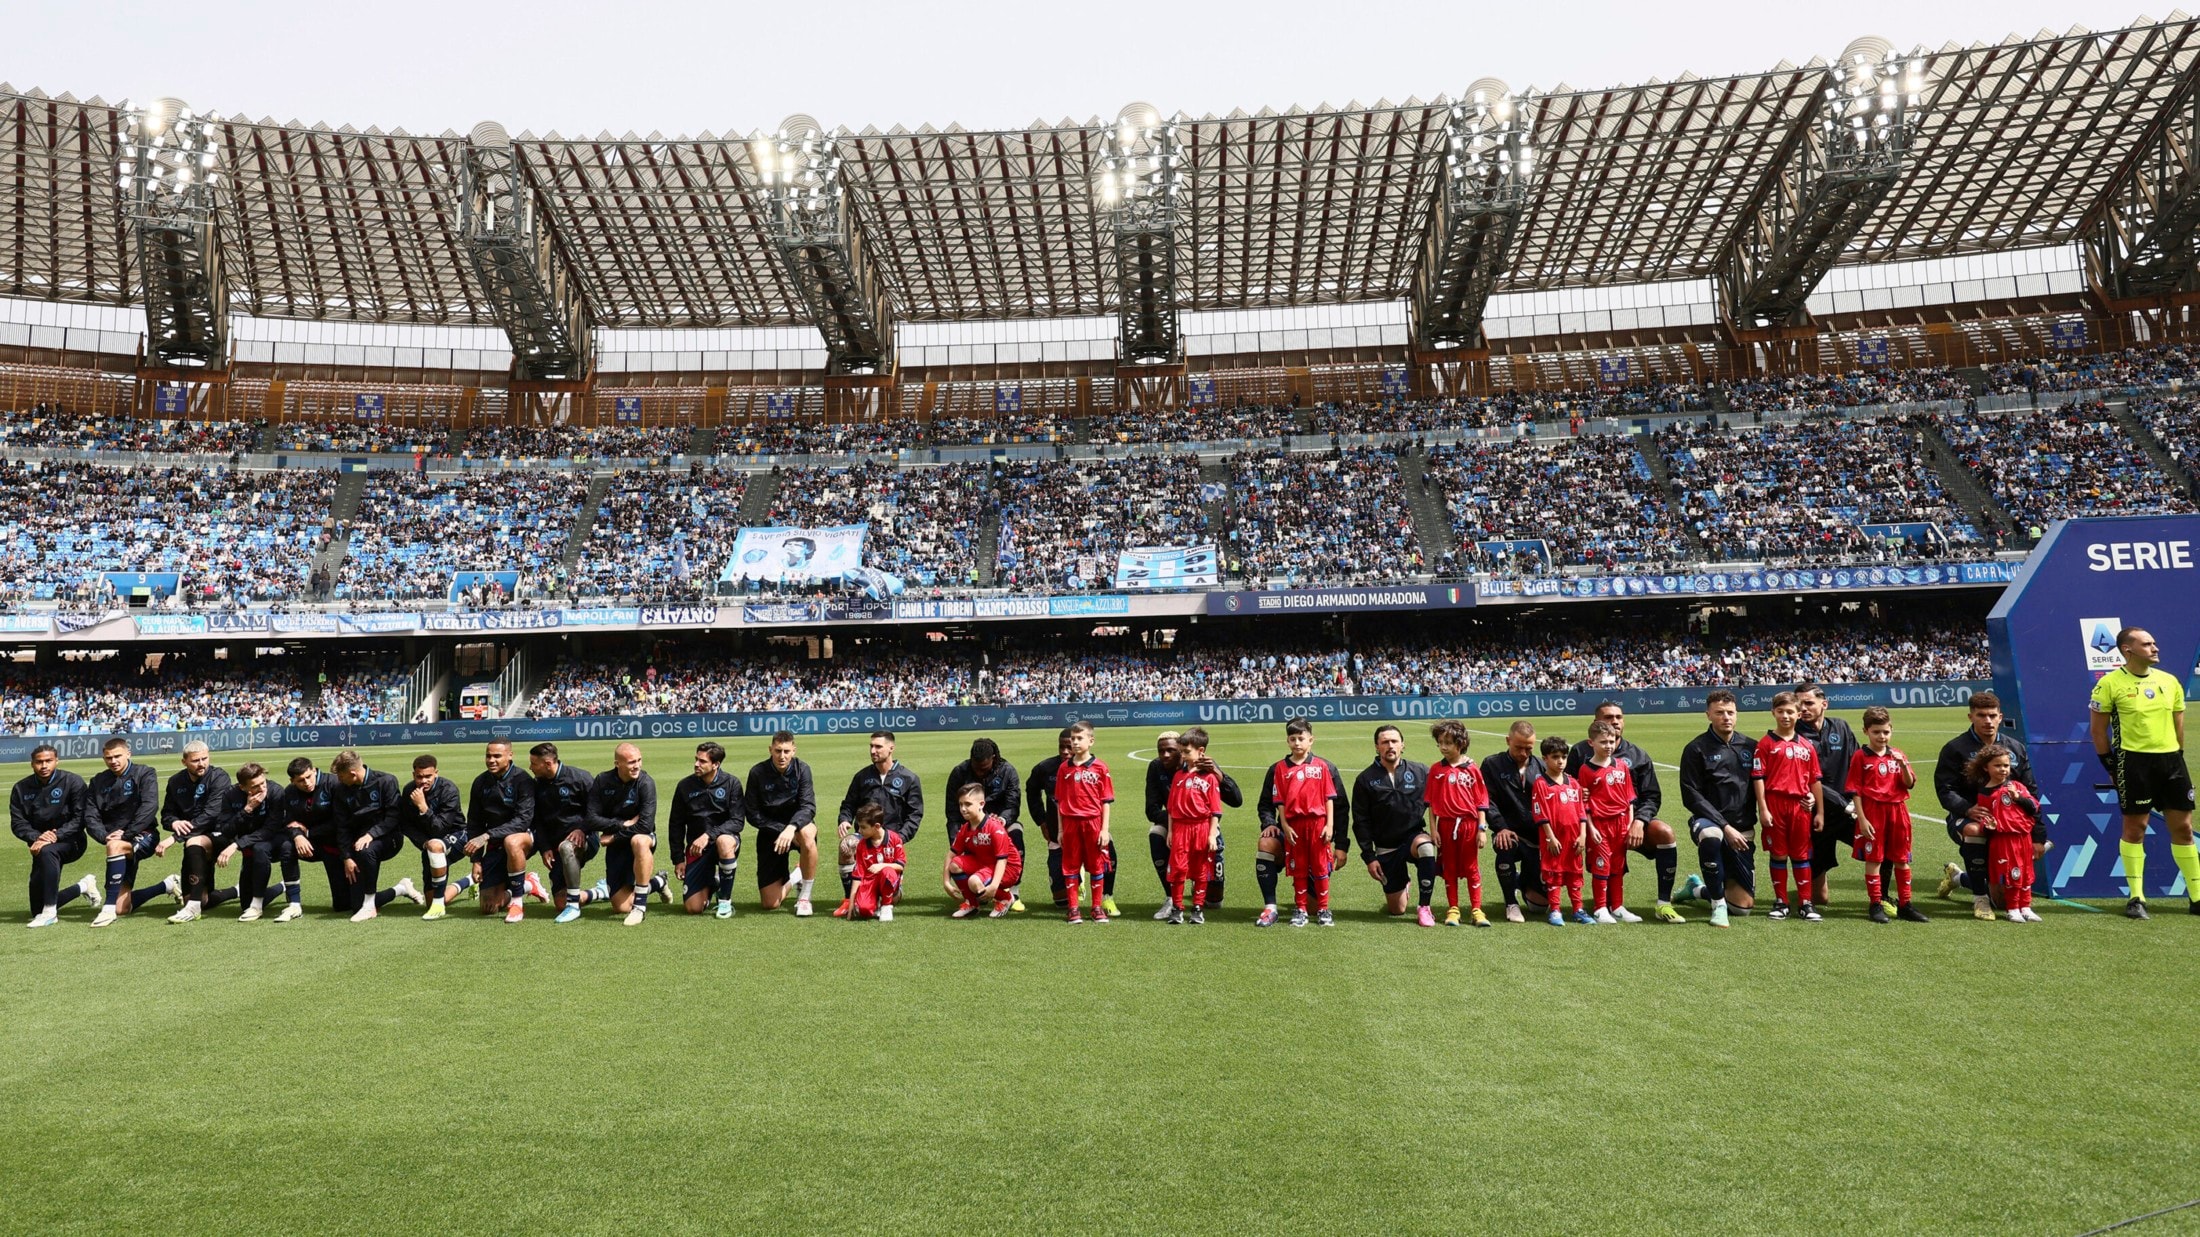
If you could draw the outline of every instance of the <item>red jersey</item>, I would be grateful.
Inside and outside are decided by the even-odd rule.
[[[1221,815],[1224,807],[1220,793],[1220,773],[1203,773],[1191,768],[1180,768],[1173,777],[1167,797],[1168,816],[1172,823],[1199,823],[1210,822]]]
[[[1752,771],[1753,778],[1764,782],[1766,793],[1798,798],[1813,794],[1822,774],[1816,749],[1809,740],[1798,734],[1786,740],[1768,732],[1756,745]]]
[[[1589,815],[1596,821],[1608,821],[1629,816],[1636,798],[1630,762],[1624,758],[1615,757],[1610,764],[1600,767],[1592,761],[1582,765],[1578,774],[1580,783],[1584,788]]]
[[[1890,748],[1885,755],[1877,754],[1866,748],[1856,752],[1849,766],[1844,790],[1852,796],[1860,796],[1868,802],[1883,804],[1907,803],[1910,791],[1902,785],[1905,758],[1901,750]]]
[[[1987,808],[1992,815],[1991,831],[1997,834],[2030,834],[2038,815],[2038,806],[2030,792],[2019,782],[2013,780],[1983,793],[1978,802]]]
[[[1104,805],[1112,803],[1115,798],[1111,775],[1106,765],[1096,757],[1080,765],[1065,760],[1057,768],[1055,780],[1055,800],[1059,817],[1076,820],[1097,820],[1102,816]]]
[[[1016,861],[1018,854],[1005,824],[998,816],[988,814],[976,825],[960,823],[951,843],[952,854],[969,858],[977,867],[990,867],[1004,857]]]
[[[1488,807],[1489,797],[1477,766],[1472,761],[1456,766],[1440,761],[1430,766],[1424,790],[1424,801],[1435,816],[1442,819],[1475,818]]]
[[[859,835],[854,853],[855,873],[858,877],[871,876],[870,870],[873,865],[882,863],[906,865],[906,853],[902,839],[890,830],[883,833],[881,839],[875,845]]]
[[[1310,757],[1302,763],[1294,764],[1288,758],[1277,763],[1270,772],[1272,792],[1278,812],[1286,820],[1328,820],[1329,804],[1339,789],[1326,761]]]
[[[1586,797],[1580,783],[1572,777],[1563,776],[1555,783],[1546,777],[1537,779],[1531,793],[1535,820],[1539,824],[1551,824],[1564,842],[1578,837],[1586,806]]]

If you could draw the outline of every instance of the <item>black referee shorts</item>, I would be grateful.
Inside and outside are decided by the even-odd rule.
[[[2120,810],[2124,816],[2144,815],[2152,812],[2191,811],[2195,805],[2195,793],[2182,752],[2119,752],[2115,759],[2114,782]]]

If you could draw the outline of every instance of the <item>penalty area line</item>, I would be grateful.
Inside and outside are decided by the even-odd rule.
[[[2186,1202],[2128,1218],[2078,1234],[2077,1237],[2094,1237],[2131,1226],[2149,1220],[2200,1206],[2200,1199],[2194,1199]]]

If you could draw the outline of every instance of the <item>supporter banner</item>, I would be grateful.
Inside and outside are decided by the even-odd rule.
[[[210,731],[133,733],[133,747],[140,755],[173,753],[195,739],[215,750],[322,750],[393,745],[471,744],[500,738],[516,742],[664,738],[763,738],[782,728],[798,734],[866,733],[877,728],[916,732],[1059,728],[1084,719],[1101,726],[1176,727],[1188,724],[1279,723],[1299,716],[1314,720],[1376,722],[1452,718],[1506,721],[1521,717],[1585,715],[1602,699],[1616,699],[1628,712],[1682,714],[1700,712],[1706,687],[1625,691],[1496,693],[1458,696],[1293,698],[1228,701],[1131,702],[870,709],[543,719],[494,719],[411,725],[299,726]],[[1850,712],[1869,706],[1906,707],[1961,704],[1986,682],[1957,681],[1828,686],[1829,701],[1837,711]],[[66,760],[95,758],[104,735],[0,738],[0,763],[21,763],[38,742],[52,742]],[[1773,695],[1792,684],[1734,687],[1744,712],[1762,712]],[[1912,747],[1932,742],[1924,735]]]
[[[344,634],[381,634],[417,631],[422,628],[423,616],[417,613],[403,612],[371,612],[358,614],[337,614],[338,630]]]
[[[468,632],[500,630],[531,630],[554,629],[562,626],[562,612],[557,610],[538,610],[517,609],[511,610],[450,613],[430,613],[419,617],[428,631]]]
[[[982,618],[1046,617],[1050,614],[1049,598],[1043,597],[1001,597],[976,599],[974,616]]]
[[[1995,561],[1977,563],[1904,567],[1863,567],[1658,575],[1545,577],[1522,579],[1482,579],[1476,587],[1483,598],[1535,597],[1592,598],[1670,595],[1722,595],[1861,588],[1896,588],[2005,583],[2014,578],[2016,565]]]
[[[465,590],[494,583],[502,588],[504,595],[508,598],[516,592],[519,579],[518,570],[495,570],[491,571],[455,571],[445,598],[456,601]]]
[[[274,632],[282,634],[334,634],[338,629],[334,614],[317,612],[304,612],[273,615],[272,628]]]
[[[838,579],[850,570],[861,566],[867,523],[825,528],[743,528],[738,532],[731,556],[720,577],[723,581],[797,583]]]
[[[52,615],[43,614],[22,614],[20,615],[0,615],[0,632],[23,633],[42,633],[50,631],[53,625]]]
[[[141,616],[136,619],[136,626],[140,635],[192,634],[201,633],[208,631],[206,616],[194,615],[175,615],[155,614]]]
[[[825,621],[825,608],[822,602],[751,603],[742,607],[742,623],[747,624],[797,624]]]
[[[561,611],[561,625],[568,627],[614,627],[637,626],[640,622],[640,609],[632,607],[609,607],[605,608],[569,609]]]
[[[1130,597],[1118,595],[1068,595],[1048,597],[1047,602],[1047,614],[1056,617],[1110,616],[1130,614]]]
[[[1119,553],[1113,580],[1115,588],[1154,589],[1216,586],[1219,582],[1219,555],[1212,543],[1187,547],[1129,547]]]
[[[241,612],[212,612],[205,616],[207,631],[215,633],[264,633],[272,630],[272,616],[266,612],[245,611]]]
[[[897,601],[892,604],[895,619],[934,620],[947,620],[970,619],[977,617],[977,602],[969,599],[934,599],[915,601]]]
[[[882,599],[863,598],[841,601],[829,601],[825,603],[825,615],[827,620],[836,622],[857,621],[876,621],[891,618],[893,614],[893,603]]]
[[[1275,613],[1443,609],[1475,606],[1477,596],[1473,586],[1461,584],[1372,588],[1302,589],[1258,591],[1212,592],[1207,595],[1207,614],[1223,615]]]
[[[705,627],[718,625],[720,618],[720,608],[713,606],[646,606],[639,609],[639,624],[645,627],[664,626]]]
[[[97,626],[112,619],[126,617],[125,612],[119,610],[105,613],[73,613],[57,612],[53,617],[53,629],[58,634],[66,634]]]

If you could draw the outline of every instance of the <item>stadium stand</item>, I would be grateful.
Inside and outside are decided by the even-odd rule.
[[[1945,368],[1894,369],[1877,368],[1830,375],[1786,375],[1744,380],[1728,384],[1724,389],[1729,411],[1744,413],[1784,412],[1820,412],[1855,407],[1969,399],[1972,394],[1968,382]]]
[[[447,424],[408,425],[385,421],[363,422],[333,421],[299,422],[271,425],[265,430],[262,445],[274,450],[346,453],[447,454],[452,432]]]
[[[1941,419],[1936,423],[1963,463],[1990,490],[1998,503],[2036,539],[2053,520],[2070,516],[2192,511],[2192,504],[2121,431],[2109,410],[2099,403],[2082,403],[2051,410]]]
[[[677,425],[654,426],[478,425],[465,432],[462,455],[471,459],[658,459],[685,451],[694,433],[692,427]]]
[[[70,661],[36,669],[15,661],[0,666],[0,733],[16,735],[110,734],[142,731],[313,724],[348,720],[306,704],[304,691],[293,668],[263,661],[246,668],[226,663],[165,659],[155,668],[138,659],[117,657],[102,660]]]
[[[110,452],[228,454],[251,447],[257,432],[257,424],[238,421],[201,422],[76,416],[41,405],[21,412],[0,412],[0,446]]]
[[[2171,344],[2098,354],[2057,354],[1992,366],[1987,375],[1988,391],[2001,394],[2166,386],[2173,382],[2191,382],[2193,375],[2189,354],[2183,344]]]
[[[602,660],[561,663],[528,705],[528,716],[537,718],[581,715],[925,707],[968,703],[974,699],[976,680],[969,655],[905,651],[844,653],[828,661],[783,657],[743,658],[698,648],[679,652],[668,648],[663,656],[639,658],[627,663]]]
[[[91,599],[102,572],[179,572],[181,603],[198,608],[298,599],[328,518],[336,474],[325,470],[271,471],[0,460],[0,590],[15,601]]]
[[[653,601],[696,598],[711,592],[740,526],[739,512],[747,488],[744,474],[693,467],[685,472],[628,471],[617,475],[608,488],[571,581],[574,594],[583,598],[630,598]]]
[[[1439,560],[1443,571],[1496,569],[1507,561],[1508,552],[1485,543],[1542,542],[1553,566],[1615,566],[1684,557],[1687,545],[1676,516],[1634,441],[1628,437],[1592,435],[1553,441],[1498,441],[1431,447],[1422,483],[1444,501],[1458,545]],[[1543,555],[1530,554],[1539,566]]]
[[[1894,421],[1805,421],[1720,432],[1691,422],[1659,431],[1655,440],[1682,492],[1683,516],[1716,557],[1732,560],[1820,563],[1869,560],[1887,554],[1888,533],[1868,537],[1860,525],[1926,525],[1946,539],[1973,543],[1978,536],[1960,510],[1950,502],[1927,462],[1917,431]],[[1941,550],[1937,537],[1921,548],[1931,554]]]
[[[2200,403],[2188,397],[2144,399],[2133,404],[2131,410],[2136,418],[2148,428],[2176,464],[2183,469],[2188,482],[2200,486]]]
[[[1125,649],[1123,640],[1064,650],[1004,654],[988,672],[986,698],[1004,704],[1338,696],[1353,694],[1348,653],[1268,644],[1165,650]]]
[[[926,426],[915,420],[822,425],[793,422],[729,422],[720,429],[716,439],[716,450],[721,454],[740,456],[777,455],[825,455],[867,453],[889,453],[916,447],[926,441]]]
[[[1407,578],[1424,570],[1424,562],[1400,480],[1398,460],[1391,450],[1350,448],[1321,454],[1245,451],[1231,458],[1232,484],[1226,552],[1237,572],[1249,581],[1297,585],[1346,582],[1382,582]]]
[[[841,468],[779,468],[779,485],[768,520],[774,526],[818,528],[868,522],[865,564],[928,586],[970,586],[977,578],[976,553],[982,526],[993,505],[988,467],[980,464],[954,464],[901,470],[870,464]]]
[[[454,478],[383,469],[368,475],[357,518],[350,526],[348,551],[335,588],[338,599],[360,601],[443,599],[451,593],[455,572],[516,572],[520,594],[554,595],[560,591],[567,538],[588,484],[586,476],[563,472],[471,473]],[[501,585],[485,590],[492,599],[500,594]]]
[[[997,556],[998,582],[1013,588],[1036,590],[1105,587],[1112,578],[1118,555],[1127,546],[1193,545],[1209,539],[1198,459],[1188,456],[1142,456],[1124,459],[1003,462],[995,473],[1001,513]],[[1087,558],[1095,565],[1089,579],[1082,565]]]

